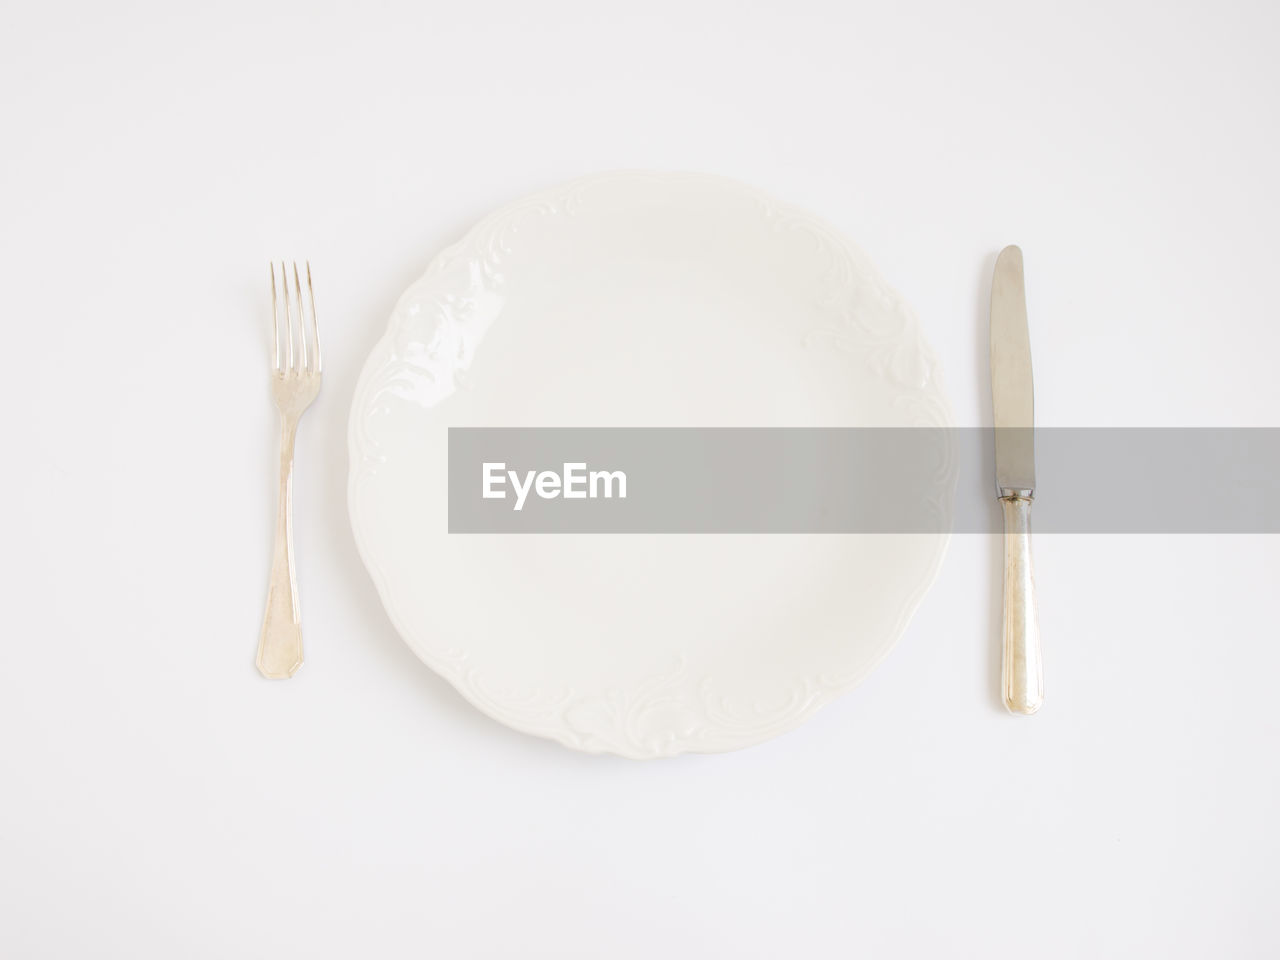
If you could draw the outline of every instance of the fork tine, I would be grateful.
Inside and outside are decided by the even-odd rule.
[[[314,370],[317,374],[322,372],[322,363],[320,342],[318,332],[318,322],[315,307],[310,265],[309,261],[305,261],[308,284],[307,290],[310,306],[313,348],[314,352]]]
[[[298,367],[296,372],[303,373],[310,369],[308,361],[309,356],[308,337],[306,329],[305,305],[303,301],[296,261],[291,264],[294,277],[294,287],[297,303],[300,355]]]
[[[272,368],[275,373],[281,373],[280,340],[280,330],[278,313],[275,268],[274,262],[270,262],[269,267],[271,286],[272,322]]]
[[[280,263],[280,273],[282,284],[284,307],[284,324],[286,333],[287,351],[287,364],[284,372],[293,372],[295,353],[293,314],[290,291],[287,279],[287,268],[283,259]]]

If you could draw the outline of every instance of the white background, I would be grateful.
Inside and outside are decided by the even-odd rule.
[[[1273,537],[1045,537],[1035,543],[1049,700],[1035,720],[1008,718],[997,706],[998,546],[992,537],[956,537],[939,580],[895,652],[868,682],[794,733],[739,754],[639,763],[581,755],[507,730],[475,712],[410,654],[390,627],[354,549],[345,511],[345,420],[357,371],[401,291],[474,219],[521,194],[588,172],[622,167],[703,170],[733,176],[821,214],[856,239],[913,304],[941,358],[960,424],[989,423],[984,304],[994,252],[1011,241],[1025,248],[1041,424],[1279,426],[1280,143],[1278,9],[1273,3],[717,3],[19,4],[5,0],[0,38],[0,405],[6,454],[0,478],[0,956],[63,957],[1273,957],[1280,953],[1280,780],[1277,773],[1280,541]],[[292,682],[261,681],[253,666],[273,529],[276,428],[266,381],[267,258],[309,256],[315,269],[327,365],[323,392],[301,428],[295,513],[309,661]]]

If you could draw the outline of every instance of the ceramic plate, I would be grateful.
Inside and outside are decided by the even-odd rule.
[[[908,307],[860,252],[823,221],[730,180],[700,175],[616,173],[573,182],[503,207],[438,256],[400,299],[359,380],[350,421],[350,511],[357,544],[392,620],[409,646],[481,710],[509,726],[583,750],[641,758],[742,748],[789,730],[865,677],[893,646],[933,578],[946,547],[946,535],[450,535],[447,531],[447,429],[452,426],[938,426],[950,423],[936,361]]]

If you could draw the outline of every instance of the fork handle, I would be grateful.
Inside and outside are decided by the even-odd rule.
[[[1004,520],[1003,674],[1002,689],[1004,702],[1009,712],[1028,716],[1038,711],[1043,701],[1043,677],[1030,546],[1030,518],[1031,498],[1010,496],[1001,498]]]
[[[293,676],[303,663],[301,621],[293,555],[292,482],[297,419],[281,418],[279,495],[277,523],[266,608],[258,648],[256,664],[263,676],[272,679],[285,679]]]

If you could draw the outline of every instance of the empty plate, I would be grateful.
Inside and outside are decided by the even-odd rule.
[[[742,748],[789,730],[869,674],[894,644],[935,575],[945,549],[946,534],[874,535],[449,534],[447,524],[447,432],[449,427],[822,426],[945,426],[951,421],[936,362],[910,310],[856,247],[823,221],[731,180],[701,175],[628,172],[595,176],[542,192],[497,210],[439,256],[400,299],[358,382],[350,423],[350,514],[358,547],[395,626],[412,649],[482,711],[512,727],[582,750],[641,758]]]

